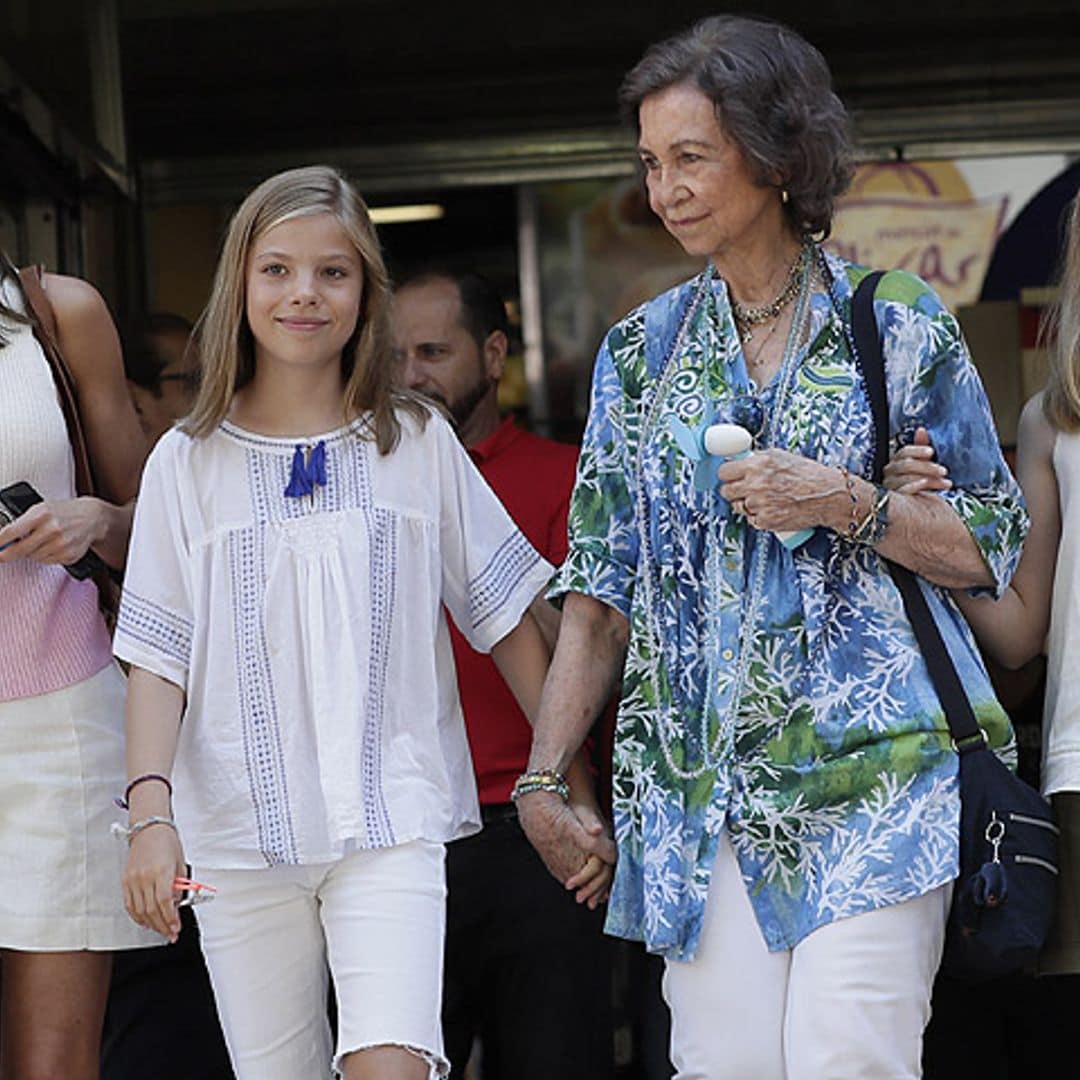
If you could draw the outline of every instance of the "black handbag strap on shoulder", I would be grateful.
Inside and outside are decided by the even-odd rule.
[[[986,742],[937,625],[934,621],[919,583],[911,571],[886,559],[886,564],[900,592],[906,614],[911,624],[947,720],[954,744],[960,754],[985,748]],[[856,360],[861,370],[869,399],[875,427],[874,478],[880,484],[888,457],[889,433],[887,395],[881,337],[874,311],[874,294],[883,272],[875,270],[861,280],[853,296],[851,314]]]

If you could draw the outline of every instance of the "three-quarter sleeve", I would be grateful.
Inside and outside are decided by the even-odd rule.
[[[940,494],[964,521],[996,583],[992,589],[971,590],[1001,596],[1018,563],[1029,522],[1021,491],[1002,454],[987,397],[956,320],[929,286],[913,275],[893,271],[879,286],[877,310],[890,386],[891,427],[903,442],[919,425],[926,428],[938,459],[947,467],[953,488]],[[901,302],[891,302],[890,296],[898,296]]]
[[[193,621],[190,544],[182,503],[181,485],[176,462],[177,447],[187,437],[174,430],[162,438],[146,463],[137,500],[123,590],[114,639],[114,653],[118,658],[162,677],[186,690],[192,645]]]
[[[572,592],[586,594],[605,603],[629,618],[639,554],[639,545],[626,432],[624,424],[623,389],[612,351],[618,346],[611,332],[600,347],[594,371],[590,412],[583,439],[569,514],[568,529],[569,550],[549,593],[553,597]]]
[[[436,417],[429,423],[436,446],[441,498],[439,527],[443,601],[459,630],[476,651],[486,653],[518,625],[525,611],[544,588],[553,573],[553,567],[532,547],[467,455],[448,425]]]

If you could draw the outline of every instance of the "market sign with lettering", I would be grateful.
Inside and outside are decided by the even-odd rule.
[[[832,232],[826,247],[853,261],[873,267],[907,269],[929,282],[950,309],[976,302],[1008,209],[1009,195],[971,198],[961,174],[951,162],[878,164],[861,166],[849,195],[838,202]]]

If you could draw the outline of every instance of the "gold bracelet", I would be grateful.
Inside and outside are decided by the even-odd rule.
[[[876,496],[869,511],[850,538],[852,542],[874,547],[883,538],[888,526],[887,508],[890,496],[890,492],[882,486],[876,486],[875,492]]]
[[[838,466],[843,478],[846,490],[851,500],[850,519],[847,525],[847,534],[849,538],[853,537],[856,531],[858,518],[858,497],[855,491],[855,478],[847,468],[847,466]]]
[[[511,795],[511,800],[516,803],[520,797],[538,791],[544,791],[556,794],[565,802],[569,799],[569,786],[565,776],[555,770],[544,769],[528,771],[520,775],[515,782]]]

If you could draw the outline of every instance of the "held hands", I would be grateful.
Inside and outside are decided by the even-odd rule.
[[[607,824],[595,803],[576,801],[573,792],[568,805],[588,835],[600,842],[603,853],[611,858],[609,862],[597,852],[589,852],[580,870],[564,882],[567,890],[575,891],[575,898],[578,903],[587,903],[591,910],[608,899],[614,870],[615,848],[610,836]]]
[[[593,909],[606,900],[609,893],[615,859],[615,846],[606,823],[594,803],[566,802],[557,794],[549,791],[535,791],[517,798],[519,819],[527,836],[553,876],[569,890],[576,890],[575,899]]]
[[[915,494],[950,490],[952,486],[946,467],[933,461],[935,452],[926,429],[920,426],[915,432],[912,443],[899,449],[884,468],[884,483],[886,487],[902,494]]]
[[[160,824],[144,829],[132,837],[127,864],[122,881],[124,905],[130,917],[139,925],[155,931],[174,944],[180,932],[178,905],[179,896],[174,889],[174,880],[185,877],[186,869],[182,847],[176,831],[168,825]]]
[[[38,503],[0,530],[0,563],[29,559],[39,563],[68,565],[76,562],[85,554],[92,544],[101,538],[103,530],[102,503],[95,498],[81,497],[70,500]]]

